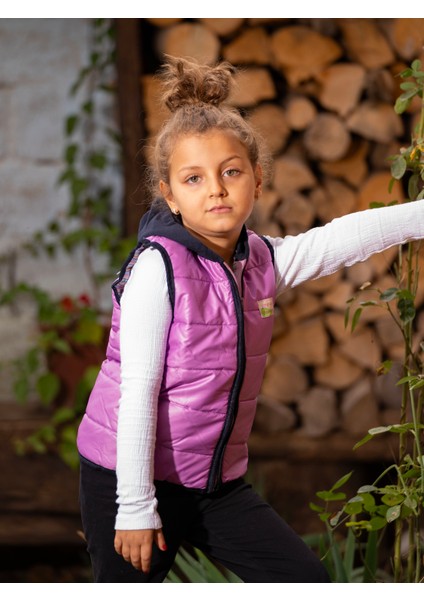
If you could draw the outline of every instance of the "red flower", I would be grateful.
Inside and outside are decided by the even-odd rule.
[[[78,299],[80,304],[87,307],[91,306],[91,301],[90,297],[86,294],[81,294]]]
[[[73,299],[69,296],[64,296],[60,301],[60,305],[62,309],[66,312],[72,312],[74,309],[74,303]]]

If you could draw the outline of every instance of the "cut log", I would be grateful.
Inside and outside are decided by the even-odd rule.
[[[316,295],[302,291],[296,290],[295,296],[292,302],[284,306],[284,316],[290,324],[293,324],[321,313],[322,307],[320,300],[318,299]]]
[[[346,274],[348,279],[352,282],[355,294],[360,287],[367,282],[372,282],[374,275],[372,263],[370,260],[368,260],[354,264],[346,270]]]
[[[371,265],[373,273],[373,279],[376,285],[381,286],[382,291],[383,290],[396,285],[394,277],[391,275],[385,275],[383,280],[381,276],[391,269],[394,260],[398,254],[398,247],[395,246],[380,253],[376,253],[366,260]]]
[[[369,162],[370,173],[387,170],[390,166],[390,157],[398,154],[400,146],[399,141],[393,140],[391,142],[383,143],[373,143],[370,149],[370,153],[368,158]]]
[[[410,61],[420,55],[423,49],[424,33],[424,18],[399,18],[391,20],[389,30],[390,34],[390,38],[395,49],[400,56],[407,61]]]
[[[169,26],[179,22],[183,19],[179,18],[147,18],[147,22],[148,21],[157,27],[164,28],[169,27]]]
[[[342,280],[336,284],[338,285],[333,286],[323,297],[322,301],[324,306],[333,310],[339,310],[344,312],[347,306],[346,301],[353,296],[353,287],[351,283],[347,280]]]
[[[259,396],[257,410],[255,415],[254,428],[255,431],[262,432],[267,435],[293,429],[297,423],[297,416],[292,408],[284,404],[274,402]]]
[[[297,131],[301,131],[307,128],[314,120],[317,114],[317,110],[313,102],[307,97],[299,95],[291,95],[288,99],[286,105],[286,116],[289,127],[293,130]]]
[[[297,326],[289,330],[287,334],[276,339],[273,343],[273,352],[282,355],[291,357],[297,360],[301,365],[321,365],[326,363],[328,359],[329,345],[329,339],[326,331],[320,318],[312,318],[297,324]]]
[[[274,165],[274,174],[273,187],[281,197],[286,197],[293,192],[305,190],[311,188],[316,184],[316,180],[311,170],[305,162],[293,156],[289,156],[285,155],[276,159]]]
[[[325,314],[324,319],[325,324],[326,328],[334,339],[338,347],[342,343],[347,340],[352,336],[350,325],[346,327],[345,324],[344,314],[331,312]],[[360,322],[356,330],[358,333],[364,327]]]
[[[253,229],[257,225],[265,225],[269,223],[271,227],[274,223],[272,222],[275,209],[280,200],[280,198],[276,191],[271,189],[264,189],[259,199],[255,204],[251,218]]]
[[[352,435],[363,436],[367,433],[370,428],[380,425],[377,407],[372,392],[370,381],[367,379],[363,379],[354,385],[342,394],[341,411],[342,422],[341,423],[342,429]]]
[[[280,336],[284,334],[288,329],[288,325],[286,320],[278,304],[275,305],[274,311],[275,315],[274,316],[274,323],[272,335],[272,339],[276,339]],[[271,345],[270,352],[270,357],[272,354],[272,343]]]
[[[259,27],[249,29],[245,29],[234,41],[223,47],[223,54],[224,58],[233,64],[269,64],[271,56],[269,37],[265,29]]]
[[[397,362],[395,361],[392,366],[391,370],[387,373],[380,375],[373,380],[372,385],[373,394],[378,404],[385,408],[392,408],[397,409],[398,413],[397,420],[399,417],[402,394],[402,388],[396,384],[403,377],[402,361]]]
[[[325,67],[334,62],[342,55],[342,48],[331,38],[320,34],[304,26],[296,25],[282,28],[273,34],[271,40],[272,49],[276,65],[281,68],[291,86],[295,86],[300,82],[308,79],[319,74]]]
[[[158,47],[160,52],[166,54],[173,56],[190,57],[196,59],[200,62],[210,64],[217,62],[220,52],[220,44],[218,38],[212,31],[201,24],[197,23],[181,23],[160,31],[158,38]]]
[[[327,113],[318,114],[318,115],[305,132],[304,137],[304,145],[310,157],[315,160],[334,161],[338,160],[346,155],[350,145],[351,139],[350,135],[343,121],[335,115]]]
[[[376,318],[375,325],[376,331],[382,347],[386,354],[390,356],[391,351],[393,347],[399,348],[399,346],[403,346],[403,337],[400,329],[391,316],[387,314],[384,314],[377,319]]]
[[[276,154],[283,149],[290,134],[290,131],[284,109],[274,104],[266,103],[253,110],[249,119],[255,129],[257,130],[264,140],[268,149],[272,154]]]
[[[282,225],[285,234],[290,235],[295,235],[307,231],[314,222],[316,213],[313,204],[300,193],[293,193],[286,196],[274,214],[274,218]]]
[[[260,210],[263,216],[263,220],[271,220],[275,211],[275,209],[278,204],[280,198],[276,191],[271,189],[265,189],[259,199],[255,206],[256,207],[261,207]]]
[[[375,333],[371,327],[364,326],[361,330],[353,332],[349,337],[344,340],[340,346],[340,350],[341,354],[353,362],[360,366],[371,370],[375,372],[380,365],[382,360],[382,354],[379,341]]]
[[[400,116],[395,113],[391,104],[385,103],[376,103],[369,101],[364,101],[347,119],[346,124],[349,130],[370,140],[383,143],[387,143],[402,135],[403,131],[403,125]]]
[[[225,36],[229,35],[233,33],[240,28],[244,21],[244,18],[199,18],[199,21],[203,23],[203,25],[215,33],[220,36]]]
[[[369,258],[371,273],[371,277],[360,285],[366,282],[372,284],[360,291],[360,286],[353,287],[352,298],[354,295],[356,299],[350,303],[350,319],[352,319],[355,312],[360,307],[362,311],[360,318],[360,323],[374,323],[379,319],[385,316],[387,313],[386,305],[380,301],[380,293],[390,288],[396,287],[396,282],[393,276],[386,275],[378,279],[375,275],[375,271]],[[370,304],[365,307],[363,303],[370,302],[378,304]]]
[[[364,182],[360,189],[357,199],[357,210],[364,210],[370,208],[371,203],[379,203],[388,204],[396,201],[401,202],[404,196],[400,182],[396,181],[393,186],[391,193],[389,190],[389,186],[392,178],[389,171],[384,171],[371,174]]]
[[[327,178],[324,181],[324,187],[317,188],[311,192],[310,197],[312,202],[315,207],[316,212],[322,223],[327,223],[336,218],[349,213],[355,210],[357,203],[356,195],[351,188],[339,180]]]
[[[337,399],[334,390],[325,387],[315,386],[309,390],[307,394],[301,398],[298,403],[298,408],[301,419],[301,426],[298,433],[311,437],[316,437],[326,435],[335,429],[339,423],[337,408]]]
[[[304,370],[299,363],[299,362],[291,357],[283,355],[278,351],[277,358],[271,361],[266,369],[263,382],[261,389],[261,395],[276,402],[292,402],[307,389],[308,383],[308,378]]]
[[[344,157],[337,161],[328,162],[322,161],[319,166],[322,172],[331,176],[337,177],[344,180],[355,187],[359,186],[368,174],[367,158],[369,149],[369,142],[361,140],[361,141],[351,144],[349,151]]]
[[[322,106],[329,110],[333,110],[343,117],[349,114],[353,108],[355,108],[361,95],[365,82],[365,70],[361,65],[344,63],[340,63],[332,65],[323,71],[318,78],[321,87],[318,98]]]
[[[326,292],[328,290],[337,283],[342,276],[342,269],[333,274],[313,280],[308,281],[302,284],[302,290],[317,294]]]
[[[389,69],[378,69],[366,73],[365,93],[368,100],[376,103],[379,102],[388,103],[392,106],[397,98],[396,89],[394,78]]]
[[[354,295],[358,296],[359,301],[366,300],[378,300],[378,293],[374,290],[379,289],[383,291],[390,287],[396,287],[396,282],[393,276],[389,275],[381,277],[381,274],[388,270],[393,261],[393,259],[397,252],[396,248],[390,248],[378,254],[374,254],[369,258],[363,262],[353,265],[346,270],[347,278],[353,283]],[[360,293],[359,289],[366,281],[372,284]],[[372,308],[367,306],[367,310]]]
[[[359,380],[363,372],[362,368],[340,355],[339,351],[335,346],[330,349],[329,359],[327,363],[314,369],[314,380],[321,385],[334,390],[341,390],[347,388]]]
[[[354,62],[358,62],[368,69],[377,69],[388,65],[394,61],[394,54],[388,42],[376,23],[369,19],[339,19],[338,21],[349,56]]]
[[[245,71],[239,71],[235,77],[235,85],[233,90],[230,95],[229,102],[235,106],[244,107],[254,106],[262,101],[271,100],[275,98],[276,94],[274,83],[268,70],[263,68],[254,67]]]

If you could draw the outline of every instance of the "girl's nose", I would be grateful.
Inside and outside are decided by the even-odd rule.
[[[215,179],[211,181],[210,187],[210,191],[209,193],[210,197],[221,197],[225,195],[226,191],[222,181],[219,179]]]

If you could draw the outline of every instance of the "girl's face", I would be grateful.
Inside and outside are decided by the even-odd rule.
[[[189,232],[228,261],[232,255],[243,225],[251,213],[256,199],[259,195],[262,178],[260,165],[252,166],[245,147],[231,131],[212,130],[204,134],[185,135],[179,138],[170,158],[169,175],[169,184],[160,181],[160,189],[172,212],[180,212],[183,224]]]

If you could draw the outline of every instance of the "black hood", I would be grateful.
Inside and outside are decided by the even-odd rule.
[[[206,246],[198,239],[190,234],[182,224],[178,216],[173,215],[171,211],[165,208],[153,207],[145,213],[140,221],[138,233],[138,243],[149,236],[162,236],[182,244],[190,250],[203,257],[216,262],[224,262],[220,256]],[[234,255],[234,260],[240,260],[247,259],[249,251],[247,231],[245,226],[243,226],[236,247]]]

